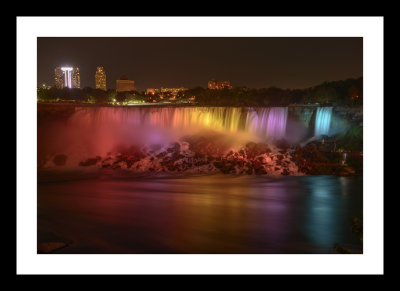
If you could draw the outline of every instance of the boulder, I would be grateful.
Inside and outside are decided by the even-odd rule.
[[[255,174],[258,175],[263,175],[267,174],[267,172],[264,167],[257,167],[259,168],[255,168]]]
[[[268,145],[263,143],[257,143],[251,142],[247,144],[245,150],[248,158],[253,158],[259,155],[269,153],[271,152],[271,149],[269,149]]]
[[[285,167],[281,173],[281,175],[282,175],[286,176],[290,174],[288,170],[287,170]]]
[[[174,144],[173,142],[167,150],[169,153],[174,152],[179,152],[181,148],[180,144],[178,142],[174,142]]]
[[[166,152],[162,152],[157,155],[155,156],[160,159],[161,158],[165,157],[167,154]]]
[[[148,147],[153,151],[156,151],[160,150],[163,146],[162,144],[153,144]]]
[[[101,157],[99,156],[94,157],[96,158],[90,158],[85,161],[81,161],[79,164],[79,166],[91,166],[97,164],[97,162],[101,160]]]
[[[280,149],[284,150],[285,152],[290,146],[290,145],[287,140],[283,139],[279,139],[281,140],[276,141],[275,145]]]

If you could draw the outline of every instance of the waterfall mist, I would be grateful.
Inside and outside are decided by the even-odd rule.
[[[98,155],[103,156],[117,148],[135,145],[139,146],[159,144],[164,145],[181,140],[185,136],[206,136],[211,139],[219,142],[223,139],[226,144],[233,147],[242,146],[251,141],[271,143],[284,138],[293,145],[310,138],[307,126],[296,120],[288,119],[288,107],[254,108],[224,107],[76,107],[71,116],[64,122],[47,123],[44,129],[38,128],[38,153],[53,155],[59,153],[67,154],[70,160],[75,162],[85,157]],[[329,134],[332,112],[332,107],[322,107],[316,109],[315,126],[315,136]]]

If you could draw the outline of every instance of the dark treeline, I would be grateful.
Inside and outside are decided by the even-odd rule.
[[[136,91],[128,92],[117,92],[116,90],[110,89],[106,91],[99,89],[95,89],[88,87],[82,89],[74,88],[68,88],[58,89],[54,87],[48,89],[42,88],[38,88],[37,97],[38,101],[73,101],[78,102],[101,103],[124,102],[138,100],[146,100],[144,94]]]
[[[244,87],[239,87],[231,89],[219,90],[210,90],[199,87],[191,89],[184,93],[188,96],[196,96],[196,100],[199,105],[222,106],[286,106],[290,104],[301,104],[314,103],[338,105],[361,105],[363,102],[363,78],[349,79],[343,81],[325,82],[319,85],[304,89],[282,89],[275,87],[257,89],[253,89]]]
[[[193,97],[198,105],[207,106],[286,106],[290,104],[303,104],[314,103],[336,105],[345,105],[350,106],[363,104],[363,77],[356,79],[349,79],[341,81],[325,82],[319,85],[304,89],[283,89],[274,87],[255,89],[244,87],[236,87],[232,89],[216,90],[207,89],[200,87],[192,88],[184,92],[179,92],[173,102],[178,102]],[[131,101],[160,102],[167,100],[172,96],[159,93],[149,96],[137,91],[127,92],[117,92],[113,90],[104,91],[87,87],[82,89],[70,89],[68,88],[60,89],[52,88],[48,89],[38,88],[37,101],[55,101],[59,100],[80,102],[99,103],[127,102]]]

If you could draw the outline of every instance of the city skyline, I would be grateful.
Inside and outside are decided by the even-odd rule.
[[[79,66],[81,71],[81,88],[94,87],[93,75],[100,64],[107,73],[106,88],[116,89],[116,82],[122,74],[135,81],[137,90],[143,91],[148,88],[173,87],[186,87],[191,88],[199,86],[206,88],[210,79],[230,80],[234,86],[245,86],[251,88],[262,88],[274,86],[286,89],[303,89],[327,81],[334,81],[362,77],[362,38],[345,38],[341,37],[319,38],[208,38],[52,38],[39,37],[37,42],[38,46],[38,86],[44,83],[54,86],[54,77],[51,73],[53,67],[62,65]]]

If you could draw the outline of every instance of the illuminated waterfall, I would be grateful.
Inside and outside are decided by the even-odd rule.
[[[321,107],[317,108],[315,124],[315,136],[328,135],[329,135],[329,131],[330,127],[332,112],[333,107]]]
[[[220,107],[132,107],[127,108],[119,107],[101,107],[93,108],[83,107],[78,109],[69,121],[80,127],[84,126],[92,128],[96,131],[104,130],[108,127],[111,131],[123,128],[131,128],[133,132],[136,128],[146,128],[150,131],[156,128],[161,129],[163,128],[177,132],[184,130],[189,133],[194,130],[203,129],[209,129],[224,132],[229,132],[233,133],[240,132],[249,133],[262,139],[279,139],[285,137],[288,112],[288,107],[254,108]]]
[[[118,126],[127,125],[150,126],[173,129],[184,129],[207,128],[215,130],[235,132],[238,131],[240,119],[242,114],[242,108],[226,107],[164,107],[156,108],[136,107],[132,108],[110,107],[100,107],[98,108],[77,108],[76,112],[70,121],[78,123],[82,121],[87,124],[95,124],[99,126],[106,125],[113,125]]]
[[[246,125],[246,130],[259,136],[264,137],[275,139],[279,139],[284,137],[286,132],[286,128],[288,112],[288,107],[272,107],[270,108],[262,108],[251,111],[247,114]]]

